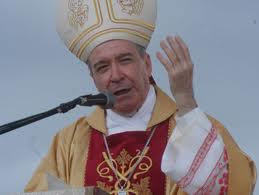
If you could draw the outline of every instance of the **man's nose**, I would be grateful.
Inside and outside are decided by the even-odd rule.
[[[121,79],[122,81],[123,75],[120,69],[119,65],[115,64],[113,64],[111,70],[111,81],[115,82],[119,82]]]

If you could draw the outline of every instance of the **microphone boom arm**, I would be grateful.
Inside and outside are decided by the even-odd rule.
[[[86,104],[87,100],[87,98],[93,96],[91,95],[87,95],[85,96],[80,96],[80,97],[66,103],[60,104],[61,105],[45,112],[41,113],[22,119],[0,126],[0,135],[11,131],[24,126],[43,119],[51,116],[58,113],[65,113],[74,108],[78,105],[91,106],[95,104],[88,105]]]

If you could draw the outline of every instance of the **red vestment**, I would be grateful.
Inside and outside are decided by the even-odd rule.
[[[153,136],[148,146],[148,150],[134,172],[129,182],[127,182],[127,178],[131,171],[129,171],[140,157],[140,155],[152,131],[137,131],[120,133],[108,136],[107,141],[112,158],[114,166],[120,175],[116,176],[107,162],[108,157],[103,138],[103,134],[96,130],[92,131],[90,139],[88,158],[86,162],[85,186],[97,186],[113,194],[117,194],[117,193],[121,186],[125,185],[126,191],[131,192],[128,194],[165,194],[166,175],[161,170],[161,163],[163,152],[166,146],[168,138],[168,120],[167,120],[157,125]],[[119,182],[117,178],[119,178]]]

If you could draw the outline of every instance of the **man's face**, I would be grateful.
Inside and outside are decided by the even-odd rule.
[[[89,58],[89,65],[91,70],[91,74],[95,84],[97,88],[100,92],[110,91],[116,96],[116,101],[113,110],[119,114],[126,116],[133,115],[142,105],[146,97],[149,90],[150,83],[149,82],[149,78],[151,75],[152,70],[151,63],[149,55],[145,53],[144,56],[140,56],[135,44],[125,40],[112,40],[104,43],[96,47],[91,54]]]

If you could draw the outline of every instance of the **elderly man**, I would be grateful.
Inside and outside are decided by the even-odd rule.
[[[255,183],[255,167],[252,161],[238,147],[227,131],[220,123],[200,110],[195,99],[193,89],[193,64],[187,47],[181,38],[169,36],[161,44],[162,52],[157,52],[157,57],[167,70],[172,93],[175,98],[175,102],[170,98],[154,83],[152,75],[152,64],[149,54],[145,51],[154,29],[156,6],[155,0],[145,1],[139,15],[126,13],[120,2],[109,0],[102,4],[98,1],[87,2],[82,0],[78,0],[83,8],[88,7],[89,20],[81,20],[80,14],[85,13],[78,7],[78,13],[73,13],[73,24],[67,16],[71,16],[71,5],[70,0],[63,0],[60,5],[61,9],[60,19],[58,23],[58,32],[68,47],[78,58],[87,63],[95,85],[100,92],[111,91],[117,99],[112,110],[105,110],[99,107],[88,117],[83,117],[57,134],[54,139],[49,152],[40,165],[26,188],[26,191],[42,191],[48,189],[45,173],[49,173],[63,180],[72,187],[96,186],[111,194],[234,194],[251,194]]]

